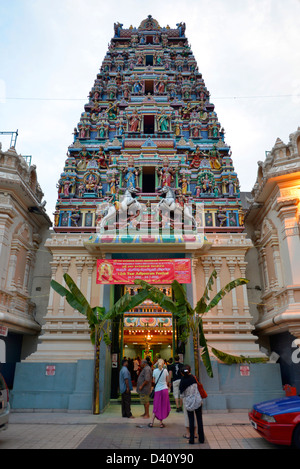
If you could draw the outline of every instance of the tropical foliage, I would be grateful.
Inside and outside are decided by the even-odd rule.
[[[93,410],[94,414],[100,413],[99,404],[99,387],[100,365],[100,347],[102,339],[108,346],[111,342],[109,330],[111,320],[143,302],[148,296],[147,290],[142,290],[136,295],[131,297],[129,293],[124,294],[114,305],[108,312],[104,307],[92,307],[74,281],[67,273],[63,275],[67,288],[54,280],[51,281],[51,286],[60,296],[64,297],[70,306],[77,310],[87,318],[90,330],[90,339],[95,348],[94,390],[93,403]]]
[[[70,306],[78,311],[86,317],[89,325],[91,341],[95,348],[95,362],[93,412],[99,414],[99,396],[100,346],[102,339],[107,346],[111,343],[109,330],[110,326],[110,321],[142,303],[147,299],[151,299],[154,303],[158,304],[164,309],[173,313],[182,331],[180,338],[185,344],[192,333],[195,364],[195,372],[199,377],[199,366],[198,351],[200,346],[202,360],[210,377],[213,375],[209,351],[204,332],[202,319],[203,315],[215,307],[226,294],[238,286],[248,283],[247,279],[240,278],[232,281],[223,288],[210,300],[209,293],[212,289],[217,274],[214,270],[208,281],[202,296],[194,309],[188,301],[184,287],[177,281],[172,282],[172,289],[174,293],[174,301],[163,293],[160,289],[142,280],[138,279],[134,282],[142,287],[136,295],[132,296],[126,292],[108,311],[103,307],[92,307],[74,281],[67,273],[63,275],[67,288],[54,280],[51,281],[51,286],[60,296],[64,297]],[[234,356],[210,347],[212,352],[218,359],[227,364],[263,361],[265,359],[240,356]]]
[[[244,278],[239,278],[230,282],[223,288],[210,300],[209,291],[211,291],[214,283],[214,279],[217,277],[217,273],[214,269],[208,281],[202,296],[197,303],[195,308],[192,307],[187,298],[184,287],[177,281],[173,281],[172,286],[175,302],[166,297],[158,288],[152,286],[141,280],[136,280],[135,283],[140,285],[149,292],[149,298],[153,300],[162,298],[166,309],[173,312],[182,331],[180,338],[185,344],[192,334],[195,366],[195,372],[199,377],[199,346],[201,351],[201,358],[209,376],[213,377],[212,365],[210,360],[209,345],[206,340],[203,327],[203,315],[216,306],[223,297],[233,289],[240,285],[247,284],[248,280]],[[221,361],[228,364],[236,363],[265,361],[261,358],[253,358],[241,356],[234,356],[218,350],[216,348],[210,347],[212,353]],[[158,300],[158,304],[163,305]]]

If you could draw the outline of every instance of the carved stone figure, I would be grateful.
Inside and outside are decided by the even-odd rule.
[[[78,227],[78,223],[80,219],[81,215],[81,213],[77,205],[76,209],[73,209],[71,213],[70,217],[72,224],[73,224],[77,227]]]
[[[139,170],[134,167],[134,163],[133,158],[130,158],[128,162],[128,166],[127,167],[122,169],[122,171],[124,175],[124,179],[127,188],[137,188],[137,182],[136,178],[137,178],[140,172]]]
[[[157,118],[158,127],[160,131],[164,132],[169,130],[169,125],[167,113],[166,115],[162,109],[161,112],[159,116]]]
[[[107,163],[105,155],[103,149],[103,147],[100,147],[98,153],[96,154],[97,158],[98,156],[97,161],[101,169],[106,169],[107,167]]]
[[[160,183],[161,187],[166,186],[171,187],[171,184],[173,181],[175,173],[175,171],[173,168],[169,167],[169,163],[167,157],[164,161],[163,166],[161,169],[157,169],[157,172],[160,178]]]
[[[226,210],[222,209],[220,206],[217,212],[217,217],[219,224],[219,226],[224,226],[227,220],[227,215]]]
[[[140,130],[140,118],[136,109],[135,109],[132,115],[129,119],[129,130],[132,132],[136,132]]]

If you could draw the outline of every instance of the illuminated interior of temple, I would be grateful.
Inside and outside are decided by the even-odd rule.
[[[150,300],[146,300],[145,302],[124,315],[123,332],[123,356],[133,358],[138,356],[142,359],[148,355],[152,362],[158,352],[162,358],[168,359],[173,356],[174,341],[176,340],[176,332],[173,328],[173,321],[172,314],[162,308]],[[134,295],[140,287],[132,286],[126,286],[124,291]],[[160,286],[159,288],[168,296],[172,297],[172,290],[170,286]]]

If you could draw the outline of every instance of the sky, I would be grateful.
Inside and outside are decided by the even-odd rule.
[[[116,21],[122,23],[124,28],[137,27],[150,14],[163,27],[168,25],[174,29],[179,22],[186,22],[186,35],[215,107],[221,125],[225,130],[225,141],[231,148],[234,167],[238,175],[242,191],[252,191],[257,175],[257,162],[265,160],[265,152],[271,150],[278,137],[287,144],[290,136],[300,125],[299,113],[300,97],[300,0],[154,0],[150,2],[136,0],[0,0],[0,131],[19,131],[16,148],[19,154],[32,156],[32,164],[36,165],[39,184],[43,190],[47,213],[52,220],[57,198],[56,185],[63,169],[69,145],[73,143],[73,130],[77,124],[114,32],[113,26]],[[1,134],[2,150],[9,149],[10,140]]]

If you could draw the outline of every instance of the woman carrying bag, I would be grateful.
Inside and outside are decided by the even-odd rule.
[[[189,365],[184,365],[183,370],[183,376],[181,380],[179,388],[181,396],[184,400],[184,405],[187,411],[189,422],[189,444],[194,444],[194,427],[195,429],[194,420],[194,412],[196,415],[198,429],[198,433],[199,443],[204,443],[204,436],[202,416],[202,399],[199,392],[197,382],[195,378],[191,373],[191,369]]]
[[[153,372],[153,378],[155,382],[154,392],[153,409],[152,422],[147,426],[152,427],[156,417],[160,422],[160,428],[164,428],[163,420],[167,418],[169,414],[171,409],[170,404],[168,387],[169,381],[169,375],[167,370],[164,366],[164,360],[159,358],[158,362],[158,366]]]

